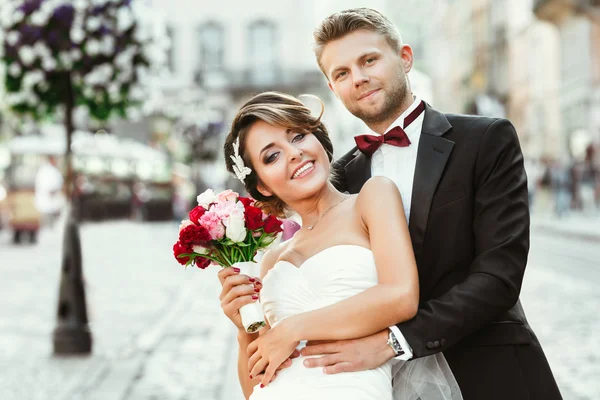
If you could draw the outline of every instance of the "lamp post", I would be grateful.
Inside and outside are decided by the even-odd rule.
[[[157,69],[162,67],[165,43],[157,40],[156,26],[146,23],[139,3],[128,0],[13,0],[2,5],[0,12],[0,28],[4,32],[0,60],[5,66],[4,80],[8,105],[14,113],[38,120],[56,116],[63,121],[67,140],[65,152],[66,170],[65,188],[72,205],[73,175],[71,142],[74,129],[73,116],[76,107],[86,108],[91,118],[103,121],[115,114],[125,118],[130,108],[139,106],[146,97],[147,78]],[[58,355],[90,353],[92,340],[88,325],[82,276],[81,248],[78,224],[70,206],[64,238],[60,289],[56,328],[53,335],[54,353]]]

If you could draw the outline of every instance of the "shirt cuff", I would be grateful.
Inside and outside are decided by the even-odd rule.
[[[394,325],[389,327],[394,335],[398,341],[404,353],[393,358],[397,360],[401,360],[405,361],[413,358],[413,354],[412,349],[399,329],[396,325]]]

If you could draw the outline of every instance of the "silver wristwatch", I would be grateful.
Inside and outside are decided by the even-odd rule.
[[[392,330],[388,328],[389,330],[388,338],[387,343],[394,351],[396,357],[404,354],[405,353],[395,335]]]

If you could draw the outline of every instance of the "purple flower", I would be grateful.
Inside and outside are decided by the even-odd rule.
[[[17,8],[22,11],[27,15],[29,15],[38,9],[39,9],[43,0],[28,0],[30,1],[25,1],[22,5]]]
[[[53,17],[57,19],[65,26],[70,26],[73,20],[74,16],[74,8],[70,5],[61,5],[55,9],[54,14],[53,12]]]

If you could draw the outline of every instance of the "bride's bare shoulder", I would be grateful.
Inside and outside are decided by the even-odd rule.
[[[378,176],[371,178],[364,184],[359,193],[356,202],[356,208],[362,220],[367,226],[371,223],[377,223],[378,220],[384,220],[392,215],[390,210],[403,210],[403,204],[399,190],[394,181],[386,177]]]
[[[283,243],[278,246],[267,251],[263,256],[260,262],[261,266],[260,279],[264,278],[268,272],[276,263],[279,259],[282,253],[289,247],[290,240]]]
[[[401,197],[398,188],[393,180],[383,176],[376,176],[368,179],[362,187],[358,195],[357,201],[362,202],[366,201],[372,206],[380,202],[376,201],[382,198],[382,196],[396,196]]]

